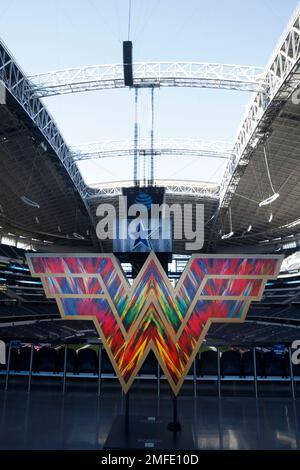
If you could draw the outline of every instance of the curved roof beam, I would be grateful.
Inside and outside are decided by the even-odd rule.
[[[214,183],[197,181],[175,180],[158,179],[154,182],[159,186],[164,186],[167,194],[173,194],[190,195],[218,200],[219,198],[219,183]],[[89,200],[97,199],[101,196],[118,196],[122,194],[122,188],[132,186],[132,180],[127,180],[123,181],[119,181],[103,183],[97,183],[89,186],[90,189],[88,199]]]
[[[265,69],[260,67],[238,65],[192,62],[144,62],[133,64],[134,86],[139,87],[180,87],[192,87],[226,89],[255,92],[264,92],[267,86],[265,82]],[[29,77],[31,85],[30,90],[35,96],[43,97],[95,90],[117,88],[124,88],[123,64],[87,66],[44,73]]]
[[[175,155],[207,157],[221,159],[229,159],[232,155],[232,146],[227,142],[208,141],[189,139],[159,139],[154,141],[154,155],[158,156],[163,155]],[[122,140],[104,141],[97,143],[88,144],[70,148],[71,153],[75,161],[113,157],[130,156],[134,154],[134,140]],[[138,149],[139,155],[151,155],[151,147],[149,139],[140,139]]]
[[[265,75],[265,79],[268,84],[268,93],[257,92],[251,100],[245,115],[240,126],[235,140],[232,157],[228,163],[220,188],[220,208],[226,208],[230,205],[232,197],[248,164],[255,149],[265,138],[281,108],[299,86],[300,56],[300,3],[299,3],[277,45],[266,68]]]
[[[34,97],[30,91],[31,83],[26,75],[17,63],[12,55],[0,39],[0,80],[31,119],[43,135],[49,145],[56,153],[59,159],[69,175],[73,183],[83,200],[87,194],[86,185],[79,170],[76,166],[70,154],[69,149],[54,120],[43,103],[38,97]]]

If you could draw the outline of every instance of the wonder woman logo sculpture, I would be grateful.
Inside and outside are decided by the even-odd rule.
[[[63,319],[88,319],[93,321],[125,393],[129,390],[149,351],[153,351],[174,393],[178,393],[212,322],[227,322],[235,323],[244,321],[251,302],[260,300],[267,280],[277,278],[283,257],[270,255],[258,256],[192,255],[175,288],[172,285],[154,253],[151,253],[131,287],[113,254],[103,255],[92,254],[72,255],[44,255],[28,254],[27,258],[32,276],[41,278],[46,295],[50,298],[55,298]]]

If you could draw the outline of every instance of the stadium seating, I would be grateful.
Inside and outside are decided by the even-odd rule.
[[[294,364],[293,367],[293,371],[294,377],[300,377],[300,364]],[[289,371],[289,366],[288,369]]]
[[[19,363],[19,352],[17,349],[13,348],[11,348],[10,357],[10,370],[13,371],[18,371]],[[1,370],[5,370],[7,369],[7,365],[5,364],[0,364],[0,372]],[[7,345],[6,347],[6,359],[8,362],[9,353],[9,349]]]
[[[248,350],[250,351],[247,351],[242,354],[241,365],[241,372],[243,376],[253,376],[254,374],[254,363],[253,350]],[[256,351],[256,368],[257,376],[261,378],[264,374],[262,355],[259,351]]]
[[[91,373],[95,374],[98,373],[98,360],[96,352],[92,349],[80,349],[77,354],[78,362],[78,372],[81,373]]]
[[[230,350],[222,353],[221,360],[221,375],[224,376],[240,376],[241,374],[241,355],[239,351]]]
[[[114,374],[115,376],[115,372],[108,356],[105,350],[106,349],[102,349],[101,364],[101,369],[102,373],[107,374]]]
[[[4,244],[0,244],[0,256],[9,258],[10,259],[24,259],[25,257],[26,250],[9,245]]]
[[[30,370],[31,347],[22,347],[20,350],[18,363],[18,367],[20,371],[26,371]],[[36,371],[37,369],[37,353],[36,349],[33,350],[32,367],[32,371]]]
[[[54,372],[56,371],[57,363],[57,354],[56,349],[47,347],[44,347],[39,350],[38,355],[38,370],[41,371],[50,372]]]
[[[217,353],[218,352],[210,350],[212,351],[204,351],[202,354],[201,352],[199,369],[201,377],[202,376],[217,375],[218,373],[218,362]]]
[[[10,370],[14,371],[18,371],[19,369],[19,350],[15,348],[11,348],[10,359]],[[8,353],[7,356],[8,358]]]
[[[42,303],[25,303],[21,305],[11,302],[5,302],[7,303],[0,302],[0,318],[3,317],[27,316],[54,315],[58,315],[58,311],[57,307],[55,303],[48,302]]]
[[[263,358],[264,362],[264,372],[266,377],[273,376],[277,376],[282,377],[287,376],[286,363],[285,356],[283,355],[277,355],[273,352],[268,352],[266,353],[265,353]]]
[[[78,369],[77,364],[77,355],[75,350],[71,348],[67,348],[67,350],[66,371],[72,373],[77,373]],[[61,347],[58,351],[57,371],[59,372],[63,372],[64,371],[64,367],[65,349]]]
[[[152,375],[157,376],[158,368],[158,363],[156,358],[153,352],[150,352],[140,370],[139,375]]]
[[[225,381],[254,380],[254,372],[253,349],[241,351],[237,348],[224,351],[220,354],[220,379]],[[271,349],[262,351],[257,347],[256,352],[256,359],[257,377],[260,382],[260,388],[262,382],[285,381],[290,377],[290,362],[288,353],[276,354]],[[32,372],[37,376],[50,378],[62,373],[64,369],[65,347],[57,349],[48,345],[40,348],[36,346],[33,350]],[[98,354],[94,348],[82,348],[76,351],[74,348],[68,347],[66,369],[69,374],[82,380],[88,375],[97,379],[98,375]],[[194,377],[194,362],[192,365],[187,377],[206,381],[211,380],[216,381],[218,377],[218,366],[217,351],[212,349],[205,351],[195,358],[196,373]],[[16,346],[11,348],[10,359],[10,375],[28,375],[30,368],[31,347],[27,345],[20,347]],[[141,379],[146,378],[156,379],[158,372],[158,364],[154,353],[150,352],[137,376]],[[101,349],[101,370],[102,378],[106,380],[116,379],[116,374],[104,348]],[[300,380],[300,365],[293,365],[293,373],[296,381]],[[6,366],[1,366],[0,371],[0,376],[6,374]],[[164,375],[161,370],[160,375],[164,380]],[[299,388],[296,382],[295,387]],[[2,383],[6,383],[5,379]]]

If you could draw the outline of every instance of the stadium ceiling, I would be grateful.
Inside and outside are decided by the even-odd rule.
[[[287,237],[292,241],[294,237],[299,238],[300,187],[299,183],[300,173],[299,159],[300,155],[300,109],[299,100],[295,99],[299,93],[298,88],[300,84],[300,7],[298,7],[281,38],[266,69],[266,78],[270,85],[267,95],[259,92],[255,94],[250,103],[237,135],[233,150],[233,157],[229,161],[220,188],[220,216],[219,220],[223,233],[228,231],[228,220],[231,213],[234,236],[225,241],[230,250],[233,245],[260,244],[267,247]],[[269,199],[274,202],[266,205],[260,203]],[[273,197],[276,193],[280,194],[277,199]]]
[[[272,126],[272,122],[279,113],[284,104],[289,101],[294,91],[299,87],[300,43],[300,4],[291,19],[268,63],[265,72],[265,81],[268,85],[267,93],[263,92],[257,92],[250,102],[244,118],[238,131],[233,150],[233,157],[229,163],[224,177],[222,182],[220,195],[222,207],[228,205],[242,174],[258,144],[263,142]]]
[[[225,173],[219,188],[217,197],[205,197],[195,192],[200,201],[211,201],[213,208],[208,215],[208,221],[213,216],[208,249],[216,251],[242,249],[247,245],[264,246],[266,251],[271,250],[268,244],[289,237],[298,236],[300,224],[299,216],[300,174],[299,162],[300,156],[300,101],[290,99],[300,85],[300,8],[298,7],[282,36],[266,68],[262,70],[254,67],[213,64],[167,63],[136,64],[134,72],[135,86],[187,86],[206,87],[253,91],[253,96],[231,149]],[[7,166],[1,173],[1,183],[5,189],[0,195],[0,203],[5,208],[7,221],[14,219],[27,231],[25,220],[35,220],[34,208],[24,207],[23,195],[42,204],[45,222],[39,225],[39,232],[53,233],[54,227],[60,225],[56,219],[63,219],[62,208],[76,205],[79,230],[87,232],[93,225],[94,204],[104,196],[102,189],[91,188],[86,185],[76,164],[73,150],[67,146],[57,126],[41,100],[41,96],[123,86],[120,66],[106,66],[86,67],[27,77],[4,45],[0,42],[0,79],[5,85],[8,97],[6,106],[1,104],[0,141],[1,163]],[[192,196],[176,182],[174,186],[168,186],[170,196],[172,187],[177,187],[172,197]],[[25,193],[26,181],[40,181],[32,190],[33,194]],[[71,226],[75,216],[70,208],[69,213],[69,226],[65,226],[66,233],[73,233]],[[65,193],[66,187],[72,194],[68,203],[57,195]],[[232,221],[233,236],[227,239],[220,238],[230,230],[230,217]],[[270,205],[260,205],[261,201],[269,199]],[[47,175],[50,167],[54,178]],[[5,177],[14,174],[14,180]],[[181,183],[185,189],[190,184]],[[123,148],[114,150],[131,151]],[[39,165],[33,165],[36,158]],[[179,147],[168,150],[178,151]],[[280,195],[275,200],[275,192]],[[94,148],[94,154],[100,151]]]
[[[6,105],[0,105],[0,236],[6,236],[10,238],[19,237],[19,241],[26,244],[46,247],[51,250],[52,244],[71,245],[91,245],[91,224],[88,212],[68,173],[59,161],[56,154],[12,96],[7,92]]]

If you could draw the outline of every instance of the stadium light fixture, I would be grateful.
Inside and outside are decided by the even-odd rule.
[[[280,227],[278,228],[292,228],[300,224],[300,219],[298,219],[294,220],[294,221]]]
[[[221,238],[222,240],[231,238],[234,234],[234,232],[232,231],[228,233],[223,235],[222,236]]]
[[[73,235],[76,239],[83,240],[85,239],[85,237],[75,232],[73,232]]]
[[[271,211],[268,221],[270,223],[271,223],[273,219],[273,215]]]
[[[255,137],[251,143],[250,142],[250,146],[254,149],[256,148],[260,140],[260,137]]]
[[[250,232],[252,229],[252,225],[250,224],[247,229],[247,232]]]
[[[46,152],[48,149],[46,144],[42,141],[41,143],[40,141],[40,145],[42,149]]]
[[[40,207],[40,205],[36,202],[28,198],[24,195],[22,197],[21,195],[21,200],[26,204],[32,207],[39,209]]]
[[[265,199],[259,203],[259,207],[260,207],[271,204],[272,203],[280,197],[280,195],[279,193],[275,193],[269,197]]]

